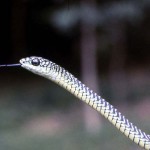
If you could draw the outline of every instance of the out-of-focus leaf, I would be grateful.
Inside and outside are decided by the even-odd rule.
[[[79,6],[68,6],[70,7],[69,11],[68,8],[63,8],[60,10],[54,11],[50,18],[50,21],[53,25],[62,30],[67,30],[71,29],[80,21],[90,25],[95,25],[95,26],[99,25],[100,26],[104,26],[110,22],[115,20],[118,21],[127,21],[131,23],[136,23],[137,21],[141,21],[144,13],[144,11],[149,5],[150,7],[150,2],[146,0],[141,2],[137,1],[124,1],[118,2],[108,3],[102,6],[98,7],[94,7],[87,4],[86,4]]]

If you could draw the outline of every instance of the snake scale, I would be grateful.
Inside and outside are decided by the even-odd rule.
[[[48,60],[41,57],[37,57],[34,56],[21,59],[20,62],[21,66],[26,69],[34,73],[49,79],[53,81],[67,90],[81,100],[99,112],[107,119],[119,130],[130,139],[140,146],[147,150],[150,150],[150,135],[148,135],[144,132],[143,132],[135,126],[119,112],[115,108],[96,93],[95,93],[82,83],[70,73],[63,68],[56,64]]]

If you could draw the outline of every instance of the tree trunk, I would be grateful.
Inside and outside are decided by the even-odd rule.
[[[98,90],[98,82],[97,71],[96,58],[97,40],[96,33],[96,29],[95,25],[90,25],[85,22],[82,19],[81,26],[81,63],[82,79],[84,83],[94,91],[97,92]],[[88,106],[87,105],[83,105],[83,110],[85,126],[87,131],[91,133],[96,133],[101,127],[101,122],[100,115],[94,110]]]

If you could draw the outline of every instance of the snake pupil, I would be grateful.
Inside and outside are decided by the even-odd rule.
[[[34,59],[31,61],[32,65],[37,66],[41,65],[40,64],[40,60],[38,59]]]

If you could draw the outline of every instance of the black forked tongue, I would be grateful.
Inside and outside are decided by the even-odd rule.
[[[0,65],[0,67],[12,67],[21,66],[21,64],[3,64],[5,65]]]

